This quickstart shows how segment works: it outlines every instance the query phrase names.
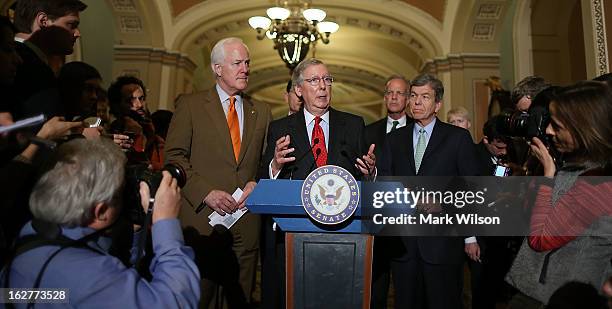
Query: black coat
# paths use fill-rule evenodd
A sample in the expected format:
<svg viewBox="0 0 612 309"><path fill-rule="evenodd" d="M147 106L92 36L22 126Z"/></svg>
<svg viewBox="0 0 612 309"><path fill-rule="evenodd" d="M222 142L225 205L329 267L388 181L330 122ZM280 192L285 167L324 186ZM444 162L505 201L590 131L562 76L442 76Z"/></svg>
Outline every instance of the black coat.
<svg viewBox="0 0 612 309"><path fill-rule="evenodd" d="M479 174L480 169L474 145L468 131L464 129L442 122L438 119L434 127L420 166L420 171L417 175L414 161L413 138L414 123L410 123L406 126L388 134L380 165L379 175L384 176L474 176ZM464 239L459 237L403 237L407 258L415 258L418 251L422 259L429 263L436 264L457 264L462 263L464 256Z"/></svg>
<svg viewBox="0 0 612 309"><path fill-rule="evenodd" d="M301 111L270 123L267 139L267 147L263 157L259 174L260 178L268 178L268 167L273 158L276 142L281 136L290 135L290 148L295 148L294 152L287 156L295 156L297 161L285 165L279 174L278 179L305 179L312 170L316 169L315 159L311 149L311 144L309 140L303 111ZM365 142L364 122L361 117L329 108L329 128L328 155L327 164L343 167L358 179L363 176L355 166L356 159L367 153L367 146Z"/></svg>

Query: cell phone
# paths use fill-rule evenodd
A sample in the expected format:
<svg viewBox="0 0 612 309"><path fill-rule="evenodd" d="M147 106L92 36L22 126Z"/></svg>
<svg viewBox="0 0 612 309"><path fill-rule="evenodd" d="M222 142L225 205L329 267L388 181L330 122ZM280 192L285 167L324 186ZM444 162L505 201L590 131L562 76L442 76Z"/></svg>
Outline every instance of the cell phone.
<svg viewBox="0 0 612 309"><path fill-rule="evenodd" d="M100 126L102 121L101 118L97 117L87 117L89 118L85 118L82 122L86 125L84 126L91 128L95 128Z"/></svg>
<svg viewBox="0 0 612 309"><path fill-rule="evenodd" d="M495 167L494 176L503 177L509 176L511 171L512 170L508 167L501 165L496 165Z"/></svg>
<svg viewBox="0 0 612 309"><path fill-rule="evenodd" d="M127 136L132 140L134 140L136 136L136 132L130 131L125 131L120 134L122 134Z"/></svg>

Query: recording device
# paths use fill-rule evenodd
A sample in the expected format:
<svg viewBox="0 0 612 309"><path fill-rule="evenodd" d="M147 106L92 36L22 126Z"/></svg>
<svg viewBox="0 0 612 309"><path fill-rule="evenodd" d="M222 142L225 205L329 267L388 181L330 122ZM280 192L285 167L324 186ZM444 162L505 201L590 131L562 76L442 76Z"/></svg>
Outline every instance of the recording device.
<svg viewBox="0 0 612 309"><path fill-rule="evenodd" d="M494 175L495 176L502 177L506 177L510 175L511 169L508 167L501 165L499 165L499 164L495 166Z"/></svg>
<svg viewBox="0 0 612 309"><path fill-rule="evenodd" d="M123 131L121 134L128 136L132 141L135 139L136 135L136 133L132 131Z"/></svg>
<svg viewBox="0 0 612 309"><path fill-rule="evenodd" d="M148 184L151 201L154 198L163 177L162 172L163 171L168 171L172 177L176 179L178 186L182 188L186 182L186 173L178 164L168 163L163 167L162 171L154 171L150 170L146 164L137 164L127 166L125 175L126 183L124 194L124 202L125 206L124 210L132 223L142 225L144 222L146 214L141 206L141 199L139 191L141 180Z"/></svg>
<svg viewBox="0 0 612 309"><path fill-rule="evenodd" d="M303 160L310 152L311 154L313 149L319 142L319 138L314 138L312 145L310 146L308 150L304 152L301 156L294 161L293 161L289 167L290 175L289 179L292 179L293 173L297 168L297 164ZM318 156L317 154L317 158L315 158L314 162L316 162ZM320 154L320 149L318 149L319 151L318 153ZM312 170L312 165L310 169Z"/></svg>
<svg viewBox="0 0 612 309"><path fill-rule="evenodd" d="M550 141L545 131L551 120L549 108L550 103L554 98L554 92L559 87L549 87L537 94L533 100L528 112L523 112L519 111L511 112L506 111L499 115L494 117L497 131L502 135L510 138L515 137L525 138L529 140L534 137L538 137L542 142L548 145Z"/></svg>
<svg viewBox="0 0 612 309"><path fill-rule="evenodd" d="M94 128L98 127L100 126L102 122L101 118L97 117L89 117L81 121L84 123L85 127Z"/></svg>

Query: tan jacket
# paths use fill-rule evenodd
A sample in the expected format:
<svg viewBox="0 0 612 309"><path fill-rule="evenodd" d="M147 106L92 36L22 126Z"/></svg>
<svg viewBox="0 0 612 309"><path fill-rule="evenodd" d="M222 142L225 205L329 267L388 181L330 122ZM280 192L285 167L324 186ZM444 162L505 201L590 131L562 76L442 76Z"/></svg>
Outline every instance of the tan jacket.
<svg viewBox="0 0 612 309"><path fill-rule="evenodd" d="M187 182L182 191L183 198L180 218L183 226L194 226L202 235L209 235L212 229L208 222L208 215L213 211L206 206L198 215L195 211L210 191L217 189L232 194L238 187L242 189L248 181L254 181L264 147L271 115L270 107L266 104L252 101L243 95L244 126L238 163L234 158L229 130L223 109L215 87L206 91L183 96L176 104L176 110L169 128L165 148L165 161L177 163L182 166L187 175ZM242 233L247 247L257 244L259 218L248 212L232 227L232 231Z"/></svg>

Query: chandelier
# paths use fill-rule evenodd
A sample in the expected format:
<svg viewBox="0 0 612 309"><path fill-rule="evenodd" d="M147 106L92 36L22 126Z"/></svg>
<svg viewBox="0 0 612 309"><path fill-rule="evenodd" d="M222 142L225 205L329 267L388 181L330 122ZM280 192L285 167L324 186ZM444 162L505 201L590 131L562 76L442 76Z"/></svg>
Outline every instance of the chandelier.
<svg viewBox="0 0 612 309"><path fill-rule="evenodd" d="M289 1L282 1L282 8L277 1L278 6L270 8L266 11L268 17L256 16L249 18L249 25L257 31L257 39L262 40L266 37L274 42L274 48L278 51L279 55L286 64L292 70L301 61L307 56L311 43L314 47L319 40L325 44L329 44L329 36L338 30L339 26L336 22L323 21L326 16L326 12L320 9L310 8L310 1L293 0Z"/></svg>

